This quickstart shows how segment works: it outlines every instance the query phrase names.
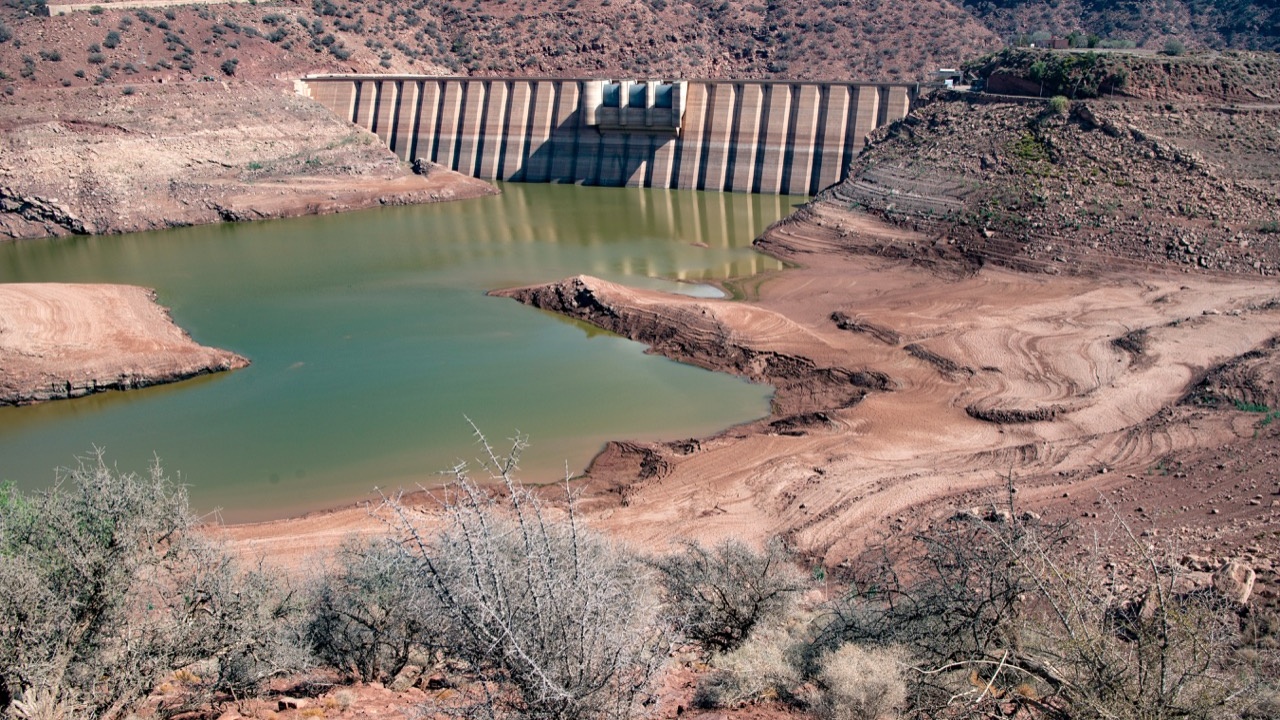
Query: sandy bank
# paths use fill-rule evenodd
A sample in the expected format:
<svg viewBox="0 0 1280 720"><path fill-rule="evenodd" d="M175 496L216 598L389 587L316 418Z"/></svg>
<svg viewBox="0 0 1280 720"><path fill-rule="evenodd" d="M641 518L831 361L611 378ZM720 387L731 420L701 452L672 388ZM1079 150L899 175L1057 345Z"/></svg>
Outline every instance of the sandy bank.
<svg viewBox="0 0 1280 720"><path fill-rule="evenodd" d="M596 519L612 530L650 546L680 535L708 538L784 536L836 565L876 534L908 523L938 501L962 503L1000 484L1007 472L1029 481L1086 489L1102 468L1143 468L1169 453L1232 442L1252 431L1231 417L1183 409L1179 403L1207 369L1265 346L1280 330L1280 287L1271 282L1153 273L1064 278L988 269L975 273L946 272L868 255L867 248L930 242L822 202L770 231L764 244L783 258L805 265L764 281L756 301L744 303L664 297L585 278L503 293L531 304L580 318L650 344L665 355L779 385L779 399L770 418L705 440L662 444L614 443L591 466ZM830 388L859 377L860 403ZM1140 350L1124 341L1142 330ZM788 362L774 366L756 359L786 357Z"/></svg>
<svg viewBox="0 0 1280 720"><path fill-rule="evenodd" d="M0 286L0 405L22 405L80 396L107 390L122 390L178 381L191 377L245 367L250 361L234 353L200 345L173 323L166 309L156 303L153 290L125 285L43 284L4 284Z"/></svg>

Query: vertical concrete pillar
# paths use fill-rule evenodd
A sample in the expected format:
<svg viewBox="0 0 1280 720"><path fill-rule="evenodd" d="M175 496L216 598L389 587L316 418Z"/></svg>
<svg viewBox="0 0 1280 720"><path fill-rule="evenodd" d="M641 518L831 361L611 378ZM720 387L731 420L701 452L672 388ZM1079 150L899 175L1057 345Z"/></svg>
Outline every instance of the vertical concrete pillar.
<svg viewBox="0 0 1280 720"><path fill-rule="evenodd" d="M850 87L842 85L826 86L825 111L825 121L821 130L821 146L820 155L817 160L817 178L816 187L810 187L810 195L841 180L844 174L845 160L845 140L849 113Z"/></svg>
<svg viewBox="0 0 1280 720"><path fill-rule="evenodd" d="M688 86L683 130L679 140L679 166L674 187L684 189L693 189L697 187L702 161L704 122L707 102L708 84L701 82L690 82Z"/></svg>
<svg viewBox="0 0 1280 720"><path fill-rule="evenodd" d="M378 81L363 80L359 81L358 98L358 106L353 117L353 122L368 130L372 130L374 125L378 90Z"/></svg>
<svg viewBox="0 0 1280 720"><path fill-rule="evenodd" d="M736 130L737 138L736 147L732 149L735 154L733 176L730 180L730 188L735 192L749 192L753 190L756 173L756 157L764 95L763 86L758 83L749 83L743 86L739 100L740 107Z"/></svg>
<svg viewBox="0 0 1280 720"><path fill-rule="evenodd" d="M726 81L712 86L706 144L704 168L698 187L710 191L720 191L725 189L727 168L730 150L730 142L737 92L735 85Z"/></svg>
<svg viewBox="0 0 1280 720"><path fill-rule="evenodd" d="M856 114L854 120L852 143L852 154L859 152L865 145L867 136L876 128L879 114L879 88L872 86L859 86L857 90Z"/></svg>
<svg viewBox="0 0 1280 720"><path fill-rule="evenodd" d="M551 138L552 148L550 180L554 182L580 182L591 184L596 183L599 134L595 129L582 125L579 110L580 89L578 81L559 81L557 87L557 97Z"/></svg>
<svg viewBox="0 0 1280 720"><path fill-rule="evenodd" d="M666 189L671 187L674 156L678 137L663 135L655 138L655 145L652 158L652 169L650 173L650 187Z"/></svg>
<svg viewBox="0 0 1280 720"><path fill-rule="evenodd" d="M637 133L629 136L627 140L626 157L622 182L626 187L645 187L648 170L649 160L652 155L653 143L653 135Z"/></svg>
<svg viewBox="0 0 1280 720"><path fill-rule="evenodd" d="M526 139L529 121L529 106L532 95L532 84L527 81L514 81L512 84L506 125L504 132L506 136L504 153L499 176L503 179L524 179L522 172L525 163Z"/></svg>
<svg viewBox="0 0 1280 720"><path fill-rule="evenodd" d="M657 81L646 81L645 126L652 127L655 122L658 110L655 108Z"/></svg>
<svg viewBox="0 0 1280 720"><path fill-rule="evenodd" d="M795 119L790 135L790 144L792 148L786 192L789 194L804 195L809 193L810 188L819 113L819 86L811 84L805 84L800 87L796 100Z"/></svg>
<svg viewBox="0 0 1280 720"><path fill-rule="evenodd" d="M623 185L628 174L626 171L629 133L608 132L601 134L598 144L598 176L594 182L586 181L590 184L596 184L611 187L619 187ZM590 174L591 170L579 167L579 176L585 178ZM590 129L586 132L595 132Z"/></svg>
<svg viewBox="0 0 1280 720"><path fill-rule="evenodd" d="M525 166L525 180L531 182L546 182L549 178L552 146L549 141L554 120L557 82L551 81L538 81L535 90L533 104L532 123L529 130L528 159Z"/></svg>
<svg viewBox="0 0 1280 720"><path fill-rule="evenodd" d="M508 87L506 81L495 80L486 82L488 89L480 140L480 156L478 178L493 179L499 177L499 168L502 157L502 147L506 130L506 118Z"/></svg>
<svg viewBox="0 0 1280 720"><path fill-rule="evenodd" d="M374 130L385 147L390 147L393 134L395 121L394 115L399 103L399 86L396 81L379 81L377 105L374 115L375 119Z"/></svg>
<svg viewBox="0 0 1280 720"><path fill-rule="evenodd" d="M580 109L582 113L582 123L588 125L597 125L599 121L598 113L603 103L603 80L588 80L583 85L580 103Z"/></svg>
<svg viewBox="0 0 1280 720"><path fill-rule="evenodd" d="M437 150L435 162L451 169L458 170L457 153L463 91L462 81L450 80L445 83L440 109L439 131L437 139Z"/></svg>
<svg viewBox="0 0 1280 720"><path fill-rule="evenodd" d="M766 103L767 111L765 122L764 146L759 150L758 193L775 194L782 192L782 181L789 130L791 103L791 87L785 84L770 84L768 88Z"/></svg>
<svg viewBox="0 0 1280 720"><path fill-rule="evenodd" d="M909 113L910 107L910 98L908 88L904 86L891 86L888 92L887 110L884 124L888 124L904 118Z"/></svg>
<svg viewBox="0 0 1280 720"><path fill-rule="evenodd" d="M472 80L465 83L462 118L459 137L457 170L465 174L476 176L478 172L478 155L483 118L484 102L490 81L480 80Z"/></svg>
<svg viewBox="0 0 1280 720"><path fill-rule="evenodd" d="M441 98L441 89L438 81L428 79L423 81L421 96L419 102L418 127L414 150L415 157L434 162L437 137L437 123Z"/></svg>
<svg viewBox="0 0 1280 720"><path fill-rule="evenodd" d="M398 90L399 100L395 116L396 120L392 138L391 148L401 160L407 162L412 160L411 154L415 138L415 128L417 124L420 105L419 81L407 80L398 84Z"/></svg>

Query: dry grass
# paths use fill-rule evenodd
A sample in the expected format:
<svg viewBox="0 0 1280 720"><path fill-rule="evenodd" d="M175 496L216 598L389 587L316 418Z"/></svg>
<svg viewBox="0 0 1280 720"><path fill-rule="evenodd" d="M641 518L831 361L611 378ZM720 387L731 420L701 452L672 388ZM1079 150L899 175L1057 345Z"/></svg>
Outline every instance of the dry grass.
<svg viewBox="0 0 1280 720"><path fill-rule="evenodd" d="M819 705L821 716L830 720L879 720L895 717L895 711L904 705L906 698L906 685L902 676L902 651L892 648L866 648L853 644L847 644L823 657L818 678L825 691Z"/></svg>

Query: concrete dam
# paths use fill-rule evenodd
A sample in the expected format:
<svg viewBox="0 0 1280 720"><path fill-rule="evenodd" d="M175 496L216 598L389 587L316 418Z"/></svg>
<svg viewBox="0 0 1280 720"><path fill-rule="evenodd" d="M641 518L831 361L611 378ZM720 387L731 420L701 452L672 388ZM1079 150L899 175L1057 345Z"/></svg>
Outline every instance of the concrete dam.
<svg viewBox="0 0 1280 720"><path fill-rule="evenodd" d="M874 129L906 116L919 91L919 85L869 83L706 80L654 81L530 78L453 78L372 75L306 76L298 89L342 117L377 134L403 161L427 160L479 178L515 181L809 195L843 179L851 160Z"/></svg>

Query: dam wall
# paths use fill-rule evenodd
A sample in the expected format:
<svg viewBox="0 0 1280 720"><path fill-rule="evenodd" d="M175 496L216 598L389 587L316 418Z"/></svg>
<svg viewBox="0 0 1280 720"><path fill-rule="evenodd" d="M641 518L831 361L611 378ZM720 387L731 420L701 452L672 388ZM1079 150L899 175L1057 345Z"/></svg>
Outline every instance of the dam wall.
<svg viewBox="0 0 1280 720"><path fill-rule="evenodd" d="M874 129L906 116L920 89L917 85L866 83L705 80L656 81L544 78L448 78L417 76L348 75L308 77L298 83L300 92L320 102L341 117L374 133L404 161L424 159L482 179L808 195L843 179L851 160Z"/></svg>

